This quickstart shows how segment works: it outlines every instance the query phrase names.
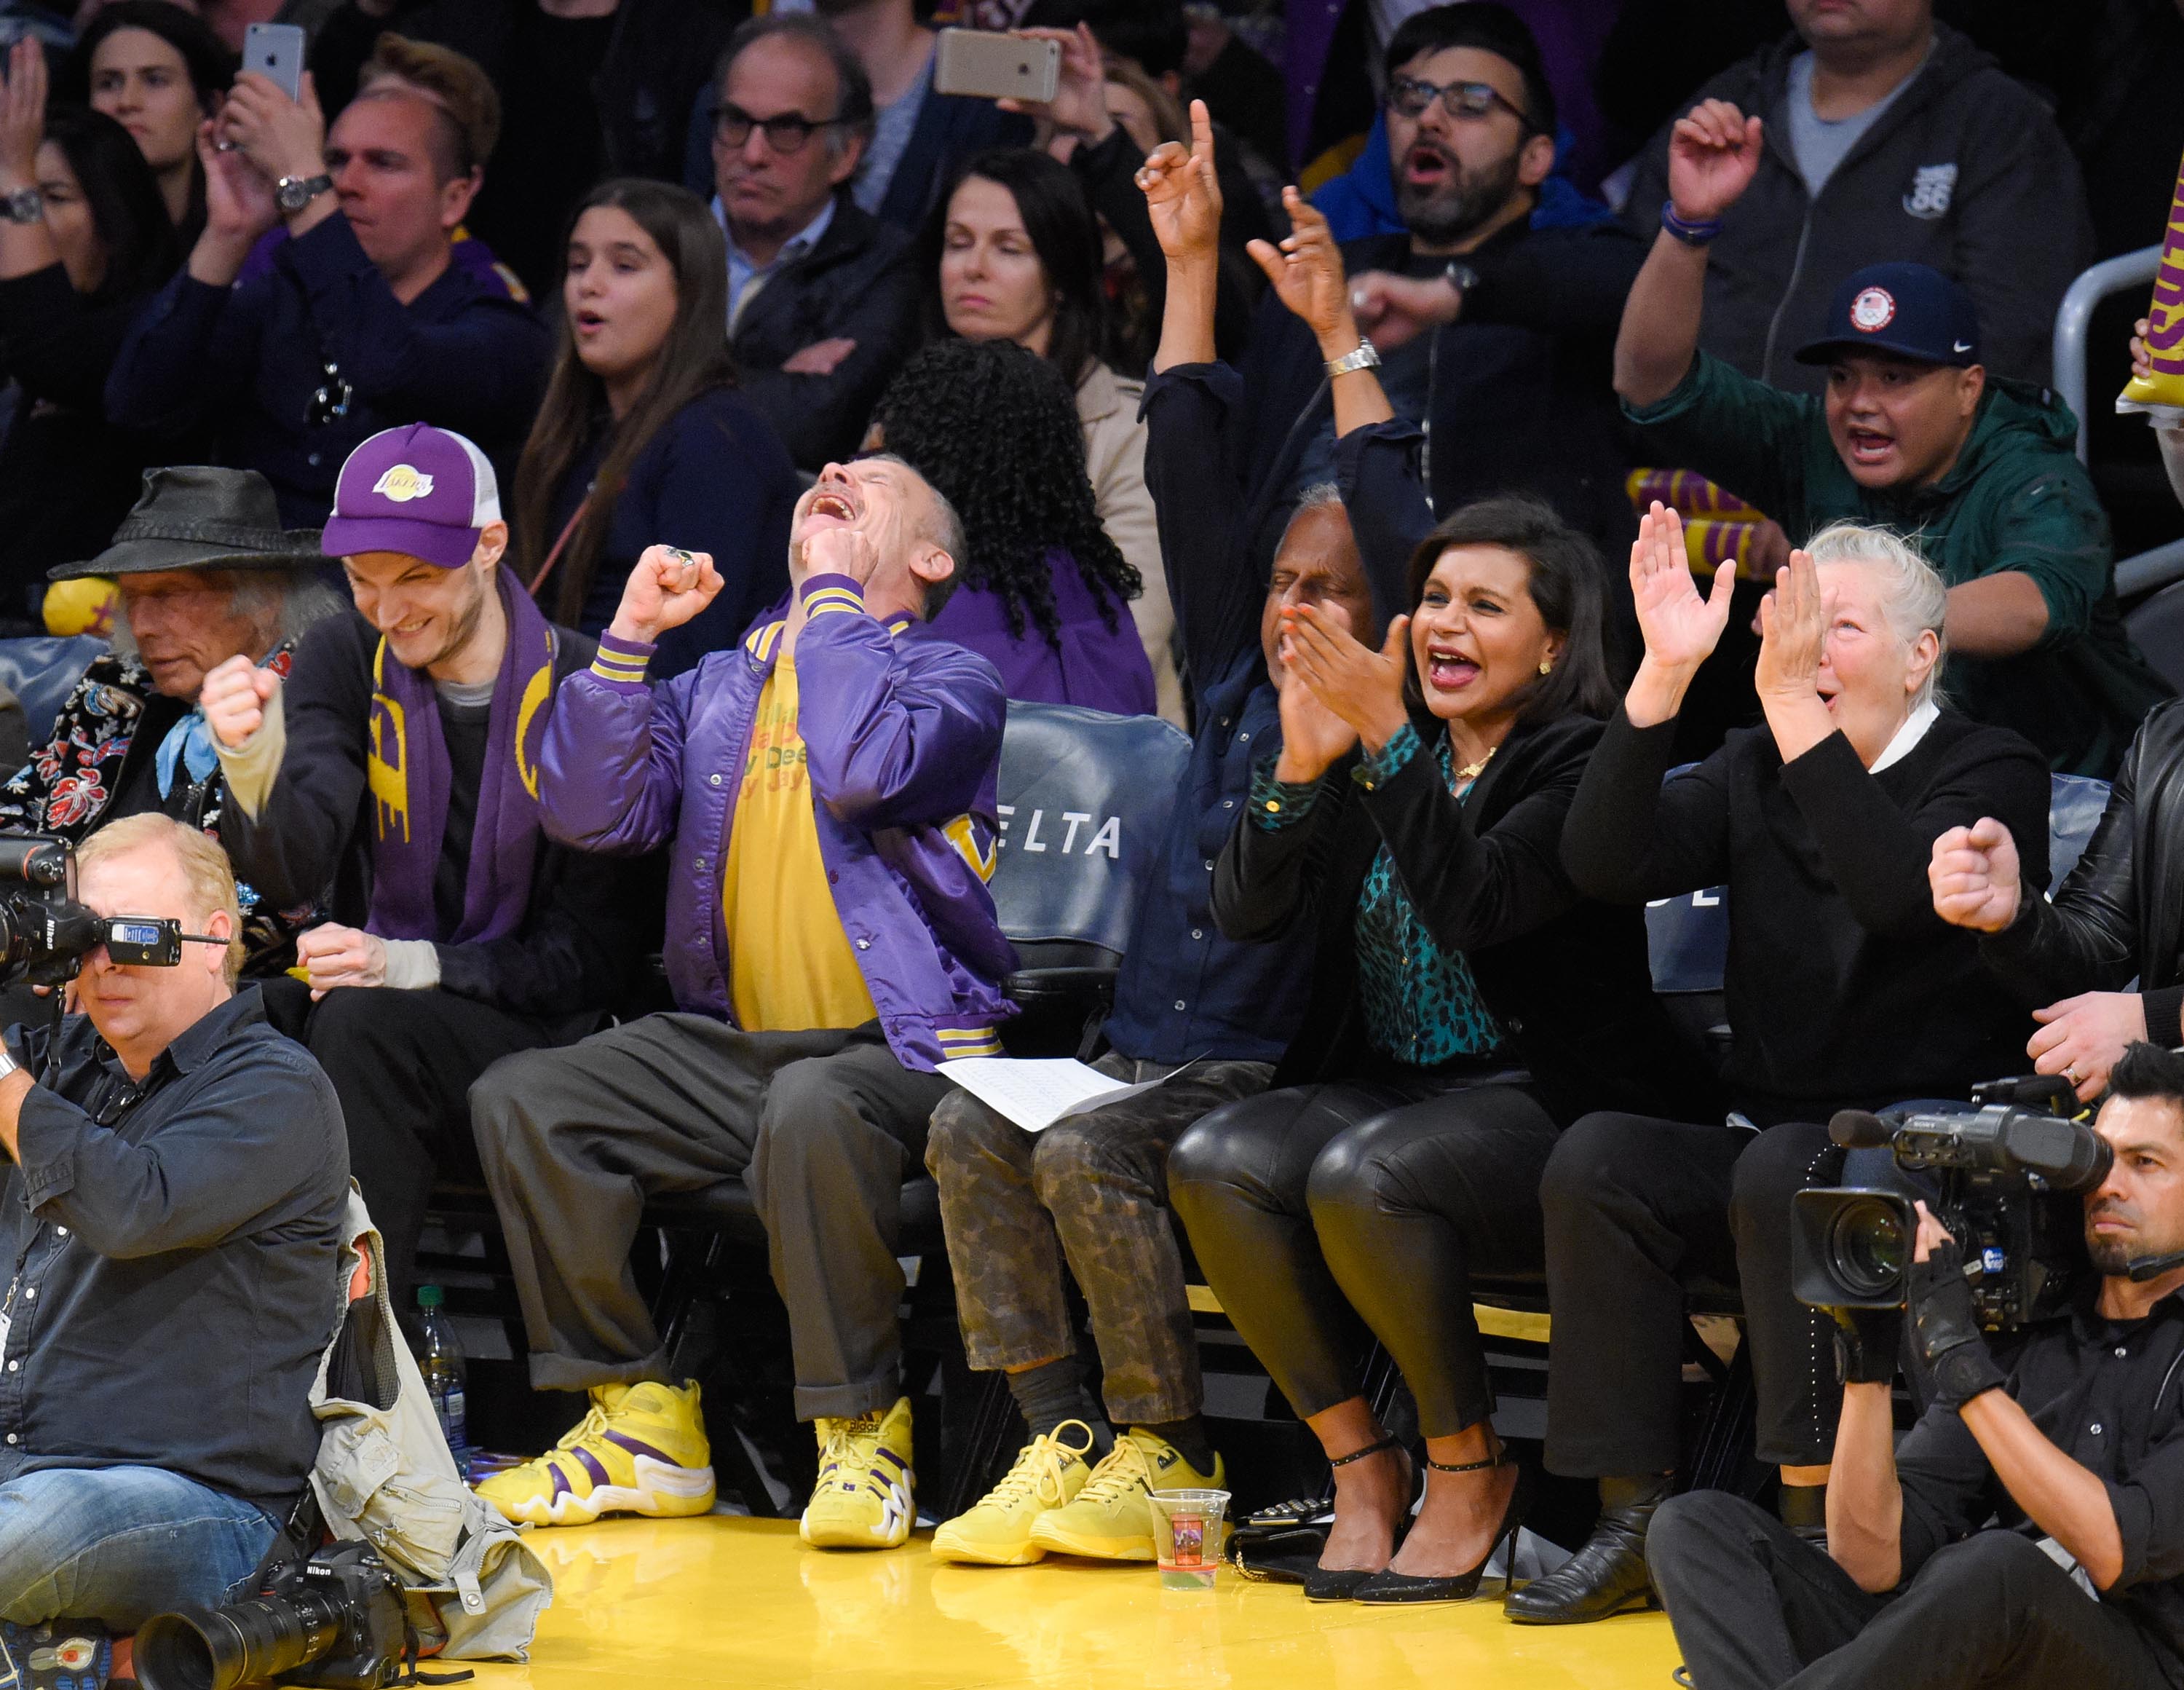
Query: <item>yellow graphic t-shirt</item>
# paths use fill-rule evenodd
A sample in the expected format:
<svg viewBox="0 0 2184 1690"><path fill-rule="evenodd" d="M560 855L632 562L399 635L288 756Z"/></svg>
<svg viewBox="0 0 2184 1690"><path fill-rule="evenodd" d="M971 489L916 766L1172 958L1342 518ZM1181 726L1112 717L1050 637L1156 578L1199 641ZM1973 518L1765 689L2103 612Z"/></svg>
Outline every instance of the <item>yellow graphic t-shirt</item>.
<svg viewBox="0 0 2184 1690"><path fill-rule="evenodd" d="M798 728L799 683L790 656L784 652L760 693L732 828L722 891L722 912L731 952L730 992L738 1024L748 1032L853 1028L874 1018L877 1012L836 910L819 845L805 746Z"/></svg>

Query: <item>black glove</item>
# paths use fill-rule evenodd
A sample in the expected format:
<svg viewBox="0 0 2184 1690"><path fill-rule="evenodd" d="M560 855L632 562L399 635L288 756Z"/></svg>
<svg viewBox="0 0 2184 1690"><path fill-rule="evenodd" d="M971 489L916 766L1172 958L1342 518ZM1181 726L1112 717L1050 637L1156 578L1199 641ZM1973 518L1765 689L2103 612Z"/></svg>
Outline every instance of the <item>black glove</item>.
<svg viewBox="0 0 2184 1690"><path fill-rule="evenodd" d="M1836 1308L1830 1310L1836 1324L1836 1342L1838 1379L1842 1384L1865 1383L1892 1384L1897 1372L1903 1332L1904 1312L1903 1308L1881 1309Z"/></svg>
<svg viewBox="0 0 2184 1690"><path fill-rule="evenodd" d="M1970 1287L1964 1276L1961 1248L1953 1241L1935 1247L1925 1263L1914 1263L1907 1275L1908 1308L1919 1351L1935 1375L1937 1403L1959 1408L1974 1397L2006 1384L2006 1375L1993 1360L1978 1323Z"/></svg>

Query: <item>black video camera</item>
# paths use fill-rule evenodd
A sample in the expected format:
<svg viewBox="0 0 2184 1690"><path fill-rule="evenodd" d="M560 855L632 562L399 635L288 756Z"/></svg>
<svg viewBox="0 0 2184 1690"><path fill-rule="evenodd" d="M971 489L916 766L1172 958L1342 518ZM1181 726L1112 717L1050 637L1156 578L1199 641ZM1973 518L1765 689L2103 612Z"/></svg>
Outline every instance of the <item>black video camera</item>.
<svg viewBox="0 0 2184 1690"><path fill-rule="evenodd" d="M74 977L81 957L103 945L114 963L127 966L176 967L184 940L223 945L227 941L182 933L179 919L140 916L102 917L77 901L75 853L68 840L53 835L0 834L0 984L59 985Z"/></svg>
<svg viewBox="0 0 2184 1690"><path fill-rule="evenodd" d="M326 1548L304 1562L278 1565L259 1595L217 1609L175 1612L149 1618L135 1636L135 1669L144 1690L221 1690L269 1682L339 1690L376 1690L402 1679L412 1643L400 1585L376 1556L363 1543L348 1542Z"/></svg>
<svg viewBox="0 0 2184 1690"><path fill-rule="evenodd" d="M2061 1113L2077 1108L2074 1089L2059 1076L1999 1080L1974 1087L1975 1110L1908 1115L1894 1124L1864 1111L1840 1111L1830 1123L1830 1137L1845 1148L1890 1146L1899 1168L1932 1174L1939 1191L1930 1210L1961 1247L1981 1325L1988 1331L2008 1331L2064 1311L2085 1259L2081 1195L2105 1180L2112 1162L2111 1147L2091 1127ZM1886 1308L1903 1306L1918 1231L1913 1200L1892 1190L1852 1187L1800 1191L1792 1206L1791 1286L1799 1301L1822 1308Z"/></svg>

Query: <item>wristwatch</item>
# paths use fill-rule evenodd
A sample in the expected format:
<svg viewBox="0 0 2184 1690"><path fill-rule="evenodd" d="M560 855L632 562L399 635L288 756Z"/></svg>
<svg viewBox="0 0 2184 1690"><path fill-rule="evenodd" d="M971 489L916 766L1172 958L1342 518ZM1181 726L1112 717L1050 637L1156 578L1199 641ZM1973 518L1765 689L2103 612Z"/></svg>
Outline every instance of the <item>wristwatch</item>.
<svg viewBox="0 0 2184 1690"><path fill-rule="evenodd" d="M332 176L323 173L306 178L283 176L275 184L275 198L277 208L286 216L302 211L316 196L332 190L333 184Z"/></svg>
<svg viewBox="0 0 2184 1690"><path fill-rule="evenodd" d="M1459 259L1447 264L1443 274L1444 278L1454 287L1460 296L1465 295L1479 283L1480 278L1478 271Z"/></svg>
<svg viewBox="0 0 2184 1690"><path fill-rule="evenodd" d="M1370 340L1362 340L1357 349L1338 359L1326 361L1324 367L1328 377L1333 378L1362 370L1379 367L1383 361Z"/></svg>
<svg viewBox="0 0 2184 1690"><path fill-rule="evenodd" d="M23 226L40 221L44 215L44 203L42 192L36 187L26 187L0 196L0 219Z"/></svg>
<svg viewBox="0 0 2184 1690"><path fill-rule="evenodd" d="M8 1075L19 1071L21 1066L14 1057L3 1040L0 1040L0 1079L3 1079Z"/></svg>

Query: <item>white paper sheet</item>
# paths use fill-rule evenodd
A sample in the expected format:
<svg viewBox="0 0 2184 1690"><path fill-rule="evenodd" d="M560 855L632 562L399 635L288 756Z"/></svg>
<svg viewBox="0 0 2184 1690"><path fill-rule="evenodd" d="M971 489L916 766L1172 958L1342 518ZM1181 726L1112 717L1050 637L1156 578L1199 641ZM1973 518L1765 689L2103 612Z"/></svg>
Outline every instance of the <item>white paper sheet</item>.
<svg viewBox="0 0 2184 1690"><path fill-rule="evenodd" d="M1026 1059L979 1057L943 1062L938 1070L1027 1131L1041 1132L1060 1120L1157 1086L1182 1071L1181 1067L1156 1079L1133 1085L1118 1080L1074 1059Z"/></svg>

